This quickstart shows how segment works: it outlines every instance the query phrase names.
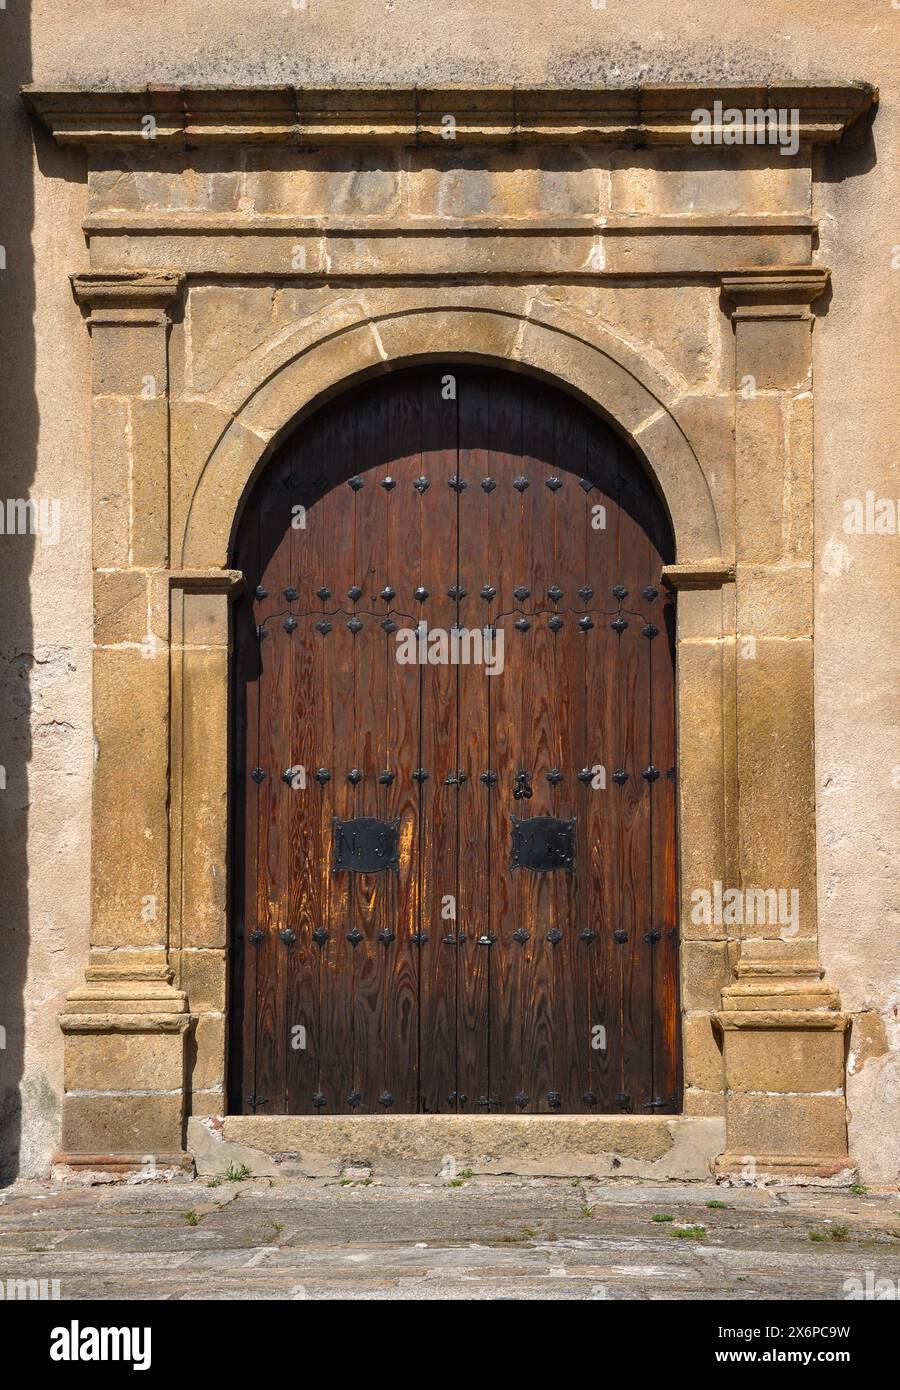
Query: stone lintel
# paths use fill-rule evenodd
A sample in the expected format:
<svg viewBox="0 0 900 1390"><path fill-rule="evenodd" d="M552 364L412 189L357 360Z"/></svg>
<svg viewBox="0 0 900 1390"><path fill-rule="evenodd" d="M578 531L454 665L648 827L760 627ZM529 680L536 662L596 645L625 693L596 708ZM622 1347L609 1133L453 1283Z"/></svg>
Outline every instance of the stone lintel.
<svg viewBox="0 0 900 1390"><path fill-rule="evenodd" d="M723 276L721 283L722 297L731 308L731 316L734 321L764 319L807 319L811 317L810 306L827 288L830 278L830 270L824 267L812 266L774 268L767 270L749 270L743 273Z"/></svg>
<svg viewBox="0 0 900 1390"><path fill-rule="evenodd" d="M686 146L699 144L693 112L701 108L712 116L716 105L749 113L788 112L803 146L835 141L877 102L877 89L863 82L810 83L775 85L736 84L727 86L672 84L584 89L526 88L507 86L416 88L187 87L156 85L127 90L44 90L32 85L21 92L27 109L49 128L58 142L93 147L114 145L191 147L206 144L446 144L447 116L452 117L458 142L589 142ZM749 118L746 136L758 144L760 132ZM744 137L744 126L727 131L735 143ZM773 159L778 159L778 145L769 143Z"/></svg>
<svg viewBox="0 0 900 1390"><path fill-rule="evenodd" d="M694 589L702 590L718 589L735 580L735 566L724 559L716 557L683 564L671 564L663 566L661 574L662 582L671 590Z"/></svg>

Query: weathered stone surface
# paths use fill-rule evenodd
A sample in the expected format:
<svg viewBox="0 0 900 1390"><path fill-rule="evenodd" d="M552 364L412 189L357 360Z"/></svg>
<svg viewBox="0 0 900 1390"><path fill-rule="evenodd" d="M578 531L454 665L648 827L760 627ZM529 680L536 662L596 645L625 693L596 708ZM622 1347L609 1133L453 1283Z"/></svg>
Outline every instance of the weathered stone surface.
<svg viewBox="0 0 900 1390"><path fill-rule="evenodd" d="M730 941L686 940L682 947L682 994L684 1007L689 1010L717 1010L721 1004L721 990L733 980L736 951L735 943Z"/></svg>
<svg viewBox="0 0 900 1390"><path fill-rule="evenodd" d="M738 398L736 405L736 460L735 464L736 556L740 564L772 564L781 559L785 549L784 535L785 417L781 397L758 395L748 399ZM741 377L739 357L737 372Z"/></svg>
<svg viewBox="0 0 900 1390"><path fill-rule="evenodd" d="M759 566L741 565L737 572L737 619L739 640L747 636L784 638L813 636L813 579L811 568L806 566Z"/></svg>
<svg viewBox="0 0 900 1390"><path fill-rule="evenodd" d="M186 337L189 344L187 379L191 393L210 391L226 372L256 349L273 328L274 288L270 286L207 286L192 287L188 295L186 317Z"/></svg>
<svg viewBox="0 0 900 1390"><path fill-rule="evenodd" d="M94 640L99 645L144 641L148 629L148 582L146 573L138 570L117 570L113 571L94 571Z"/></svg>
<svg viewBox="0 0 900 1390"><path fill-rule="evenodd" d="M241 191L240 159L232 153L223 157L219 152L195 150L190 154L149 152L146 147L138 153L125 151L92 155L88 181L91 211L160 211L200 208L209 213L237 210Z"/></svg>
<svg viewBox="0 0 900 1390"><path fill-rule="evenodd" d="M811 378L811 320L799 318L787 320L761 318L741 321L737 329L739 375L742 381L746 376L752 377L752 388L758 391L801 390L809 386Z"/></svg>
<svg viewBox="0 0 900 1390"><path fill-rule="evenodd" d="M93 799L93 944L142 946L166 940L167 763L168 674L164 657L143 655L139 649L106 649L94 651L94 730L97 747Z"/></svg>
<svg viewBox="0 0 900 1390"><path fill-rule="evenodd" d="M131 499L131 531L130 554L133 563L139 565L160 565L166 561L168 550L168 430L167 403L163 397L147 400L139 398L131 402L131 443L132 461L130 485Z"/></svg>
<svg viewBox="0 0 900 1390"><path fill-rule="evenodd" d="M184 1042L180 1033L97 1032L71 1033L67 1037L65 1052L65 1085L67 1091L84 1091L147 1090L174 1091L181 1087L184 1077Z"/></svg>
<svg viewBox="0 0 900 1390"><path fill-rule="evenodd" d="M127 567L130 562L130 523L129 490L131 459L131 433L130 404L126 399L102 398L94 400L91 419L91 440L93 495L92 554L95 567Z"/></svg>
<svg viewBox="0 0 900 1390"><path fill-rule="evenodd" d="M770 1031L739 1028L726 1030L727 1076L729 1088L733 1091L766 1092L839 1092L843 1084L844 1060L844 1029L781 1029Z"/></svg>
<svg viewBox="0 0 900 1390"><path fill-rule="evenodd" d="M713 1014L693 1013L685 1016L682 1021L682 1040L684 1052L684 1074L686 1087L712 1092L721 1092L724 1086L724 1066L720 1033L713 1027Z"/></svg>
<svg viewBox="0 0 900 1390"><path fill-rule="evenodd" d="M149 1181L149 1165L129 1182L92 1188L22 1183L7 1191L2 1220L8 1270L20 1277L59 1279L64 1299L229 1299L251 1314L254 1300L423 1301L584 1301L733 1300L752 1310L755 1300L825 1300L843 1303L874 1249L879 1278L900 1280L900 1259L896 1251L896 1193L857 1195L838 1190L716 1185L710 1181L664 1183L480 1177L452 1187L447 1179L387 1178L342 1184L334 1166L315 1181L293 1178L296 1169L317 1166L314 1154L286 1157L271 1175L255 1168L252 1151L245 1160L259 1177L208 1185L244 1158L224 1158L231 1146L220 1142L198 1180ZM672 1230L702 1224L705 1236L696 1243L673 1238ZM826 1237L840 1225L847 1239L811 1241L812 1232ZM674 1218L669 1224L651 1220L661 1212ZM197 1225L187 1223L186 1210L196 1213Z"/></svg>
<svg viewBox="0 0 900 1390"><path fill-rule="evenodd" d="M738 216L750 213L808 213L810 196L810 173L805 157L772 159L769 150L750 147L729 150L723 147L705 149L697 146L689 161L674 151L643 150L614 152L611 161L611 208L614 212L670 214L716 214Z"/></svg>
<svg viewBox="0 0 900 1390"><path fill-rule="evenodd" d="M193 1012L222 1011L225 1005L225 951L202 948L187 948L173 954L173 962L177 971L176 977L179 987L187 993L189 1005Z"/></svg>
<svg viewBox="0 0 900 1390"><path fill-rule="evenodd" d="M737 661L738 700L738 770L741 792L741 840L743 885L799 891L800 933L815 919L815 841L813 816L814 784L812 710L812 644L805 640L759 639L752 659Z"/></svg>
<svg viewBox="0 0 900 1390"><path fill-rule="evenodd" d="M408 208L411 216L474 219L495 216L524 217L542 214L555 218L589 215L598 216L604 209L606 180L601 153L599 165L588 151L559 149L523 152L476 150L455 147L449 142L446 150L410 151L408 166Z"/></svg>
<svg viewBox="0 0 900 1390"><path fill-rule="evenodd" d="M812 1162L817 1155L839 1157L847 1153L846 1110L843 1095L736 1095L729 1095L727 1106L728 1142L730 1151L749 1155L790 1157L805 1156Z"/></svg>
<svg viewBox="0 0 900 1390"><path fill-rule="evenodd" d="M452 1167L482 1172L528 1175L583 1176L600 1173L634 1177L686 1177L702 1181L724 1142L724 1123L717 1118L588 1116L378 1116L339 1117L235 1116L223 1120L224 1138L269 1153L317 1151L338 1157L342 1162L370 1166L374 1172L403 1171L411 1164L431 1166L433 1175Z"/></svg>
<svg viewBox="0 0 900 1390"><path fill-rule="evenodd" d="M400 211L400 156L397 150L373 151L349 148L326 151L280 152L269 150L249 153L247 157L244 195L253 211L260 213L297 214L303 216L388 216Z"/></svg>
<svg viewBox="0 0 900 1390"><path fill-rule="evenodd" d="M142 395L153 396L165 393L167 377L165 333L156 325L136 324L94 325L92 336L93 390L95 396L120 396L133 399Z"/></svg>
<svg viewBox="0 0 900 1390"><path fill-rule="evenodd" d="M187 1062L188 1082L192 1091L197 1092L223 1089L225 1073L225 1016L221 1013L201 1013L198 1017L192 1036L188 1043Z"/></svg>
<svg viewBox="0 0 900 1390"><path fill-rule="evenodd" d="M68 1095L64 1111L62 1137L62 1152L76 1154L171 1154L182 1149L182 1125L183 1101L180 1087L176 1094L156 1094Z"/></svg>

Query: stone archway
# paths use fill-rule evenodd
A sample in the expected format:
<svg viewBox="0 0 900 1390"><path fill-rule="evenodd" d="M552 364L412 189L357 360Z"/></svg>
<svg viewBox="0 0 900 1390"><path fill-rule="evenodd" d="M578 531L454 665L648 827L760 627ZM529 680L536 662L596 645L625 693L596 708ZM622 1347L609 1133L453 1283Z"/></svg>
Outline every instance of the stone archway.
<svg viewBox="0 0 900 1390"><path fill-rule="evenodd" d="M567 184L574 215L541 205L539 177L522 218L407 217L388 227L367 207L349 224L313 207L297 232L294 202L302 169L287 170L289 190L265 167L253 187L274 192L275 206L223 215L199 201L187 157L145 148L135 123L134 158L185 198L185 213L143 204L134 213L110 203L102 175L94 184L102 207L88 222L92 269L73 281L93 336L95 646L94 675L95 767L91 954L86 986L71 993L63 1016L68 1066L63 1152L84 1167L101 1151L126 1168L147 1152L180 1162L186 1117L224 1111L229 601L243 577L228 567L229 544L253 479L290 428L344 385L404 364L449 357L491 363L553 381L606 416L641 455L667 505L677 548L664 579L678 590L678 745L686 1072L685 1115L671 1122L683 1136L704 1132L702 1165L722 1149L727 1117L726 1169L754 1152L758 1170L799 1172L847 1167L841 1043L846 1020L817 966L809 501L812 481L810 305L827 285L828 272L811 264L813 230L805 194L795 215L771 218L769 183L790 194L777 162L767 183L739 163L728 171L741 212L698 220L678 169L694 159L689 114L705 94L680 92L659 136L682 147L676 165L650 150L652 211L644 214L646 179L624 164L609 217L596 215L608 149L592 149L587 192ZM276 298L287 284L297 306L252 323L223 373L202 390L190 375L194 301L212 288L230 315L243 294ZM692 920L692 893L716 886L797 888L805 908L799 932ZM58 137L111 147L124 135L120 108L63 94L61 115L48 97ZM419 153L420 123L371 121L371 94L353 95L363 114L351 133L361 143L410 141L405 174L426 201L434 182ZM803 102L807 145L839 134L863 98L834 91ZM485 131L509 149L559 140L555 98L539 97L533 130ZM246 94L231 94L206 131L224 171L243 135L221 112L257 110ZM323 171L348 126L318 123ZM684 310L693 353L708 360L699 376L675 344ZM616 1144L642 1126L667 1146L648 1117L617 1118ZM245 1139L279 1117L243 1118ZM285 135L266 107L265 134L277 142ZM621 129L602 125L601 144L623 142ZM595 1130L580 1136L585 1149L605 1146ZM122 836L125 818L141 826L139 836Z"/></svg>
<svg viewBox="0 0 900 1390"><path fill-rule="evenodd" d="M180 556L186 569L227 564L228 546L244 493L265 456L303 414L334 392L379 371L432 358L494 362L558 382L611 421L645 460L672 517L679 563L721 565L721 527L711 487L677 412L682 392L675 372L664 376L599 325L589 326L552 302L516 305L510 296L488 286L466 291L466 305L423 304L421 293L384 314L364 314L358 301L342 304L315 326L305 325L261 349L221 384L216 402L222 426L201 469L186 507Z"/></svg>

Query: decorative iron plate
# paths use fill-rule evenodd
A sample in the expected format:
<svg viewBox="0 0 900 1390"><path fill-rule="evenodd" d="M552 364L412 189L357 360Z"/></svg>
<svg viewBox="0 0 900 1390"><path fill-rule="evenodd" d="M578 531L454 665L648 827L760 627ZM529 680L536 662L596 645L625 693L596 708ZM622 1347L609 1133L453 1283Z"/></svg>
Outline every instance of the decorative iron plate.
<svg viewBox="0 0 900 1390"><path fill-rule="evenodd" d="M334 818L334 836L332 873L347 871L361 873L376 873L391 869L397 872L399 864L398 836L399 818L389 822L372 817L361 817L345 821Z"/></svg>
<svg viewBox="0 0 900 1390"><path fill-rule="evenodd" d="M574 873L575 839L575 819L563 820L547 816L540 816L524 819L512 816L512 834L509 866L511 870L525 868L537 873L544 873L562 869Z"/></svg>

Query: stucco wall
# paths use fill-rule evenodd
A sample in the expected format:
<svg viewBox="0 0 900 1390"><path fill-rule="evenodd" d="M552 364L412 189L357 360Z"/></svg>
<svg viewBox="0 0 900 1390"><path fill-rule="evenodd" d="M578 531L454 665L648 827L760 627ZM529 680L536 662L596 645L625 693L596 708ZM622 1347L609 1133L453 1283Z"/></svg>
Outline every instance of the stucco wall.
<svg viewBox="0 0 900 1390"><path fill-rule="evenodd" d="M28 34L22 5L0 13L8 71L4 80L4 110L16 133L6 209L4 295L5 496L61 499L61 532L56 547L22 535L0 541L4 578L0 757L8 782L0 795L6 892L0 1015L8 1040L0 1061L7 1114L14 1108L9 1088L23 1087L22 1172L41 1172L55 1146L63 1051L55 1020L67 990L80 979L86 955L91 741L89 698L90 587L87 413L90 343L66 276L83 265L84 156L58 149L38 131L33 174L27 173L31 135L14 95L17 85L129 87L153 83L608 83L863 79L879 86L882 103L867 146L822 152L812 204L822 229L818 259L833 270L833 292L814 334L816 401L816 616L819 920L822 962L854 1020L850 1066L851 1149L869 1181L891 1181L900 1171L900 1032L897 951L900 890L900 731L896 723L900 539L895 535L848 536L841 527L845 498L899 496L895 416L900 349L891 326L900 311L900 163L897 159L900 13L889 0L788 0L738 5L610 0L600 9L583 0L562 7L514 0L426 5L420 0L310 0L300 9L287 0L190 0L168 5L37 0Z"/></svg>

